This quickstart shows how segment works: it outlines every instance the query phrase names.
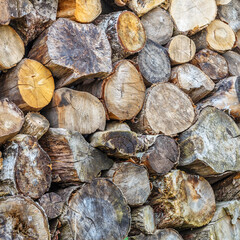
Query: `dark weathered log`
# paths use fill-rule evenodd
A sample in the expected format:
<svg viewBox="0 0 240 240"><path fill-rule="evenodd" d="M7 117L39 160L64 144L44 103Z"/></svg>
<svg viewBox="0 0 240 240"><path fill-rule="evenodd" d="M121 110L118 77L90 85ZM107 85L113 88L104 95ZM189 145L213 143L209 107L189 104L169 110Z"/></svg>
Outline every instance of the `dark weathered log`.
<svg viewBox="0 0 240 240"><path fill-rule="evenodd" d="M1 87L0 96L1 98L5 97L14 102L18 107L24 111L39 111L44 107L49 104L53 96L54 89L55 87L53 78L51 72L40 63L34 60L30 59L23 59L17 66L1 76Z"/></svg>
<svg viewBox="0 0 240 240"><path fill-rule="evenodd" d="M68 19L60 18L55 22L46 30L43 32L35 42L29 54L29 57L38 61L45 65L57 79L56 86L58 88L74 83L77 80L81 81L84 78L104 77L112 71L111 58L111 49L106 35L103 31L92 24L80 24Z"/></svg>
<svg viewBox="0 0 240 240"><path fill-rule="evenodd" d="M66 128L66 129L80 132L82 134L89 134L94 132L99 129L104 131L106 122L106 115L105 110L103 105L97 98L90 94L86 92L81 92L77 91L67 88L62 88L55 91L51 103L41 113L49 120L51 127L60 128Z"/></svg>
<svg viewBox="0 0 240 240"><path fill-rule="evenodd" d="M33 5L31 0L7 0L10 14L10 16L12 20L17 18L21 18L26 15L33 11Z"/></svg>
<svg viewBox="0 0 240 240"><path fill-rule="evenodd" d="M213 182L234 171L240 171L240 157L239 152L240 142L238 136L240 135L240 131L237 125L229 115L213 107L206 107L201 112L196 123L191 127L180 135L179 139L180 143L181 154L179 164L181 167L204 177L208 177Z"/></svg>
<svg viewBox="0 0 240 240"><path fill-rule="evenodd" d="M235 76L240 76L240 54L237 53L233 51L229 51L223 54L223 55L226 60L228 64L229 74Z"/></svg>
<svg viewBox="0 0 240 240"><path fill-rule="evenodd" d="M60 219L54 218L56 219L49 220L49 225L51 237L51 240L59 240L59 236L60 232L58 228L59 226L60 228L61 224L59 220Z"/></svg>
<svg viewBox="0 0 240 240"><path fill-rule="evenodd" d="M0 12L0 25L8 25L10 21L10 17L11 15L8 3L8 0L0 0L0 7L1 5Z"/></svg>
<svg viewBox="0 0 240 240"><path fill-rule="evenodd" d="M200 100L213 90L215 85L213 81L203 72L200 69L193 65L186 63L188 64L183 64L176 67L172 69L170 81L175 84L186 93L190 96L194 103L198 102Z"/></svg>
<svg viewBox="0 0 240 240"><path fill-rule="evenodd" d="M10 195L22 194L30 197L34 199L40 198L43 194L49 190L51 183L51 161L49 157L45 151L41 147L38 143L36 138L29 135L20 134L15 136L4 150L3 153L3 165L2 170L0 173L0 194L3 195L12 194Z"/></svg>
<svg viewBox="0 0 240 240"><path fill-rule="evenodd" d="M123 194L126 198L127 202L130 206L138 206L143 205L146 201L151 192L151 187L150 185L148 173L145 167L134 164L130 162L124 162L120 163L114 163L114 164L111 169L105 173L104 172L104 176L109 178L111 180L119 187Z"/></svg>
<svg viewBox="0 0 240 240"><path fill-rule="evenodd" d="M195 113L192 102L189 96L182 91L176 86L170 83L159 83L147 89L144 104L142 109L138 116L136 117L135 122L131 124L132 128L138 132L142 133L155 134L162 133L166 135L174 135L178 133L183 131L192 125L195 117Z"/></svg>
<svg viewBox="0 0 240 240"><path fill-rule="evenodd" d="M215 211L215 199L213 191L210 184L202 177L195 175L189 175L182 171L178 170L174 170L162 177L163 178L156 179L153 183L154 188L153 193L150 199L150 204L153 208L155 213L155 217L157 228L173 227L176 228L193 228L200 227L209 223L213 216Z"/></svg>
<svg viewBox="0 0 240 240"><path fill-rule="evenodd" d="M76 184L80 182L87 182L98 176L101 171L109 169L113 163L107 156L98 150L90 146L88 142L84 138L81 134L75 131L69 131L65 129L57 128L50 128L48 132L40 139L40 144L50 157L52 162L52 174L53 182L59 183L70 184Z"/></svg>
<svg viewBox="0 0 240 240"><path fill-rule="evenodd" d="M62 226L60 230L60 240L81 239L90 240L123 239L126 237L130 229L130 223L131 219L130 210L120 190L111 181L103 179L94 179L92 182L79 187L65 189L64 191L58 192L65 200L66 204L63 213L60 217L60 219Z"/></svg>
<svg viewBox="0 0 240 240"><path fill-rule="evenodd" d="M121 11L117 12L113 12L109 14L103 15L97 18L95 22L99 27L105 31L107 35L112 48L112 61L115 62L139 51L144 47L146 39L146 35L142 24L139 18L133 13L129 11Z"/></svg>
<svg viewBox="0 0 240 240"><path fill-rule="evenodd" d="M50 235L47 218L42 208L37 204L29 198L21 196L16 196L12 197L5 197L0 199L0 213L1 217L0 238L6 240L19 239L26 239L51 240Z"/></svg>

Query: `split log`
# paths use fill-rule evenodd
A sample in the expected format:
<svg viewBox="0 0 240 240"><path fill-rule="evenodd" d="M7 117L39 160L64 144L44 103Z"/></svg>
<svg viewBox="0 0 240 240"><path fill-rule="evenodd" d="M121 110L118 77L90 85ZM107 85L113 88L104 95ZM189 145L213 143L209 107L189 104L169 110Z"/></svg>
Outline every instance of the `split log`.
<svg viewBox="0 0 240 240"><path fill-rule="evenodd" d="M240 29L236 34L237 39L236 44L237 47L240 52Z"/></svg>
<svg viewBox="0 0 240 240"><path fill-rule="evenodd" d="M236 201L233 201L217 203L216 207L217 205L216 211L213 218L209 224L205 227L199 229L183 232L181 233L183 237L184 240L202 240L200 239L209 240L218 240L222 239L230 240L234 240L239 238L240 224L240 214L239 216L240 208L240 202L235 200Z"/></svg>
<svg viewBox="0 0 240 240"><path fill-rule="evenodd" d="M198 68L195 66L191 64L184 64L176 67L172 69L171 75L171 79L170 81L176 85L187 94L190 96L194 103L196 103L203 98L213 90L215 85L213 81L203 72Z"/></svg>
<svg viewBox="0 0 240 240"><path fill-rule="evenodd" d="M52 99L55 86L54 85L54 80L50 71L46 68L40 63L34 60L30 59L23 59L17 66L1 76L1 89L0 96L1 98L6 97L15 103L19 108L25 112L30 111L38 111L50 103L51 99Z"/></svg>
<svg viewBox="0 0 240 240"><path fill-rule="evenodd" d="M77 80L81 81L84 78L104 77L112 71L111 58L111 49L105 33L103 31L92 24L80 24L68 19L60 18L55 22L46 30L43 32L35 42L29 54L29 57L40 62L50 69L53 75L58 79L56 83L57 88L69 85L73 83Z"/></svg>
<svg viewBox="0 0 240 240"><path fill-rule="evenodd" d="M145 14L141 19L141 21L143 25L146 32L147 38L161 45L165 45L169 41L173 34L173 23L171 17L168 12L159 7L158 7Z"/></svg>
<svg viewBox="0 0 240 240"><path fill-rule="evenodd" d="M206 107L201 112L196 123L179 136L181 156L180 157L179 166L192 172L207 178L212 182L216 181L232 172L240 171L240 158L239 151L240 143L238 137L240 135L240 131L237 125L229 115L213 107Z"/></svg>
<svg viewBox="0 0 240 240"><path fill-rule="evenodd" d="M92 83L80 85L76 88L82 91L86 91L103 100L107 111L109 119L114 119L123 121L132 119L138 114L142 107L144 101L145 93L145 86L141 75L136 68L131 62L126 60L123 60L118 62L114 68L113 72L105 79L101 81L95 81Z"/></svg>
<svg viewBox="0 0 240 240"><path fill-rule="evenodd" d="M225 78L228 74L228 67L227 62L224 57L217 53L211 50L207 49L202 49L197 53L191 62L192 64L197 66L198 67L208 76L215 82L217 82L221 79Z"/></svg>
<svg viewBox="0 0 240 240"><path fill-rule="evenodd" d="M3 167L0 176L1 183L0 184L0 189L1 195L12 194L10 195L23 194L24 196L28 196L34 199L40 198L43 194L49 190L51 183L51 161L49 157L45 151L41 147L38 143L36 138L28 135L20 134L15 136L4 150L3 153Z"/></svg>
<svg viewBox="0 0 240 240"><path fill-rule="evenodd" d="M47 131L48 130L50 125L48 120L43 116L39 113L35 112L29 112L25 117L24 123L20 131L21 134L25 134L30 135L35 137L39 140Z"/></svg>
<svg viewBox="0 0 240 240"><path fill-rule="evenodd" d="M217 83L213 92L206 98L197 104L197 108L201 110L202 109L207 106L212 106L217 108L223 110L227 111L231 116L237 119L240 119L240 77L234 76L233 77L229 77L221 80Z"/></svg>
<svg viewBox="0 0 240 240"><path fill-rule="evenodd" d="M155 213L155 217L157 228L164 228L168 227L181 228L193 228L200 227L209 223L214 215L215 209L215 199L213 191L210 184L202 177L195 175L191 175L179 170L174 170L167 174L163 177L159 179L156 179L153 183L154 188L153 193L150 199L150 204L153 208Z"/></svg>
<svg viewBox="0 0 240 240"><path fill-rule="evenodd" d="M24 55L25 51L24 44L22 40L15 30L9 26L0 26L0 57L1 55L0 62L0 70L4 70L9 69L13 67L19 62L20 62Z"/></svg>
<svg viewBox="0 0 240 240"><path fill-rule="evenodd" d="M238 53L231 51L229 51L223 54L223 55L226 60L228 64L228 67L230 75L235 76L240 76L240 55Z"/></svg>
<svg viewBox="0 0 240 240"><path fill-rule="evenodd" d="M192 60L196 52L196 48L195 43L191 39L186 36L182 35L178 35L174 37L173 37L167 45L168 49L169 56L173 65L186 63Z"/></svg>
<svg viewBox="0 0 240 240"><path fill-rule="evenodd" d="M151 187L149 179L148 173L145 167L134 164L130 162L122 162L120 163L114 163L114 164L111 169L104 173L104 176L108 178L119 187L126 199L128 204L131 206L140 206L144 204L147 200L151 192Z"/></svg>
<svg viewBox="0 0 240 240"><path fill-rule="evenodd" d="M106 122L106 115L105 110L102 103L98 99L92 95L86 92L81 92L77 91L67 88L62 88L55 91L51 103L47 106L42 113L49 121L51 127L58 128L66 128L66 129L80 132L82 134L90 134L98 130L104 130Z"/></svg>
<svg viewBox="0 0 240 240"><path fill-rule="evenodd" d="M10 21L10 17L11 17L10 11L8 3L8 0L0 0L0 7L1 5L0 12L0 25L8 25Z"/></svg>
<svg viewBox="0 0 240 240"><path fill-rule="evenodd" d="M178 31L183 33L188 31L191 35L203 29L204 28L214 20L217 14L217 10L216 1L214 0L201 0L197 2L190 0L172 0L171 3L170 10L169 10Z"/></svg>
<svg viewBox="0 0 240 240"><path fill-rule="evenodd" d="M194 121L195 113L193 105L191 100L189 96L188 96L176 86L170 83L159 83L147 89L144 105L142 109L138 116L136 117L135 122L131 124L132 128L137 132L149 134L155 134L162 133L166 135L175 135L185 130L191 126Z"/></svg>
<svg viewBox="0 0 240 240"><path fill-rule="evenodd" d="M131 131L130 127L128 126L126 122L111 121L113 122L108 122L106 126L106 131L111 130L111 131L115 130L126 131Z"/></svg>
<svg viewBox="0 0 240 240"><path fill-rule="evenodd" d="M216 0L216 2L218 6L221 5L225 5L231 2L233 0Z"/></svg>
<svg viewBox="0 0 240 240"><path fill-rule="evenodd" d="M60 228L60 240L79 239L84 239L88 240L92 239L96 240L113 239L123 239L127 236L130 229L130 225L131 219L130 210L122 193L111 181L104 179L95 179L91 182L79 187L65 189L64 191L58 192L65 200L66 204L63 213L59 218L63 227Z"/></svg>
<svg viewBox="0 0 240 240"><path fill-rule="evenodd" d="M82 0L59 0L58 3L58 8L57 17L62 18L69 18L73 20L77 21L81 23L89 23L93 21L100 15L102 11L101 2L100 0L90 0L86 1Z"/></svg>
<svg viewBox="0 0 240 240"><path fill-rule="evenodd" d="M20 196L16 196L12 197L6 197L0 199L0 211L1 217L0 238L5 240L20 239L30 239L47 240L51 240L50 235L47 218L42 208L37 204L29 198L24 197Z"/></svg>
<svg viewBox="0 0 240 240"><path fill-rule="evenodd" d="M120 11L118 12L113 12L109 14L99 16L95 22L98 26L106 32L109 41L112 49L112 61L115 62L124 58L130 55L138 52L143 49L146 41L146 36L144 28L139 18L133 13L129 11Z"/></svg>
<svg viewBox="0 0 240 240"><path fill-rule="evenodd" d="M50 128L49 130L39 141L44 150L47 152L51 159L52 163L52 181L56 183L73 184L77 184L81 182L88 182L99 175L102 170L106 170L110 168L113 164L112 160L108 159L107 156L98 150L90 146L88 142L84 138L81 134L75 131L69 131L65 129L55 128Z"/></svg>
<svg viewBox="0 0 240 240"><path fill-rule="evenodd" d="M24 122L24 115L22 111L12 102L7 99L3 99L0 102L0 145L4 143L9 139L10 139L16 135L20 130Z"/></svg>

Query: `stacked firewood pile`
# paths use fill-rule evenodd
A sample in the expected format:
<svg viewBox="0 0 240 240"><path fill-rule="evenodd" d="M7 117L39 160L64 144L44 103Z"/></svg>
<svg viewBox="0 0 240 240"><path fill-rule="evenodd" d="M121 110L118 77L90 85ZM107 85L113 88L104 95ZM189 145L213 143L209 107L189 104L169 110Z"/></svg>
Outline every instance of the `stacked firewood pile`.
<svg viewBox="0 0 240 240"><path fill-rule="evenodd" d="M0 0L0 197L0 239L7 240L111 240L174 240L240 240L240 130L238 126L240 118L240 0L76 0Z"/></svg>

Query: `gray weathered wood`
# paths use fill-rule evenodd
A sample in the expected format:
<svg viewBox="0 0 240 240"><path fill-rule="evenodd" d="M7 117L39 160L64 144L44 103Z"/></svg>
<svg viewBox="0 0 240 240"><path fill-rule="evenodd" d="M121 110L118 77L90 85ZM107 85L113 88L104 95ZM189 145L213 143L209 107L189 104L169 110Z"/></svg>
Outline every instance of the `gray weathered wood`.
<svg viewBox="0 0 240 240"><path fill-rule="evenodd" d="M237 53L233 51L229 51L223 54L223 55L226 60L227 61L230 75L235 76L240 76L240 54Z"/></svg>

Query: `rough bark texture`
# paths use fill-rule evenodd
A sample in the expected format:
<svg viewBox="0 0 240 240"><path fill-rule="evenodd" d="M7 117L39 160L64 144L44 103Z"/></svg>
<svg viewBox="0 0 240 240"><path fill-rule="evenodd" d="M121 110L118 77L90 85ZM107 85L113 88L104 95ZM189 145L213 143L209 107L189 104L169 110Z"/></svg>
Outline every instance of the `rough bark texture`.
<svg viewBox="0 0 240 240"><path fill-rule="evenodd" d="M235 76L240 76L240 55L237 53L233 51L229 51L224 54L223 55L226 60L228 64L229 72L230 75Z"/></svg>

